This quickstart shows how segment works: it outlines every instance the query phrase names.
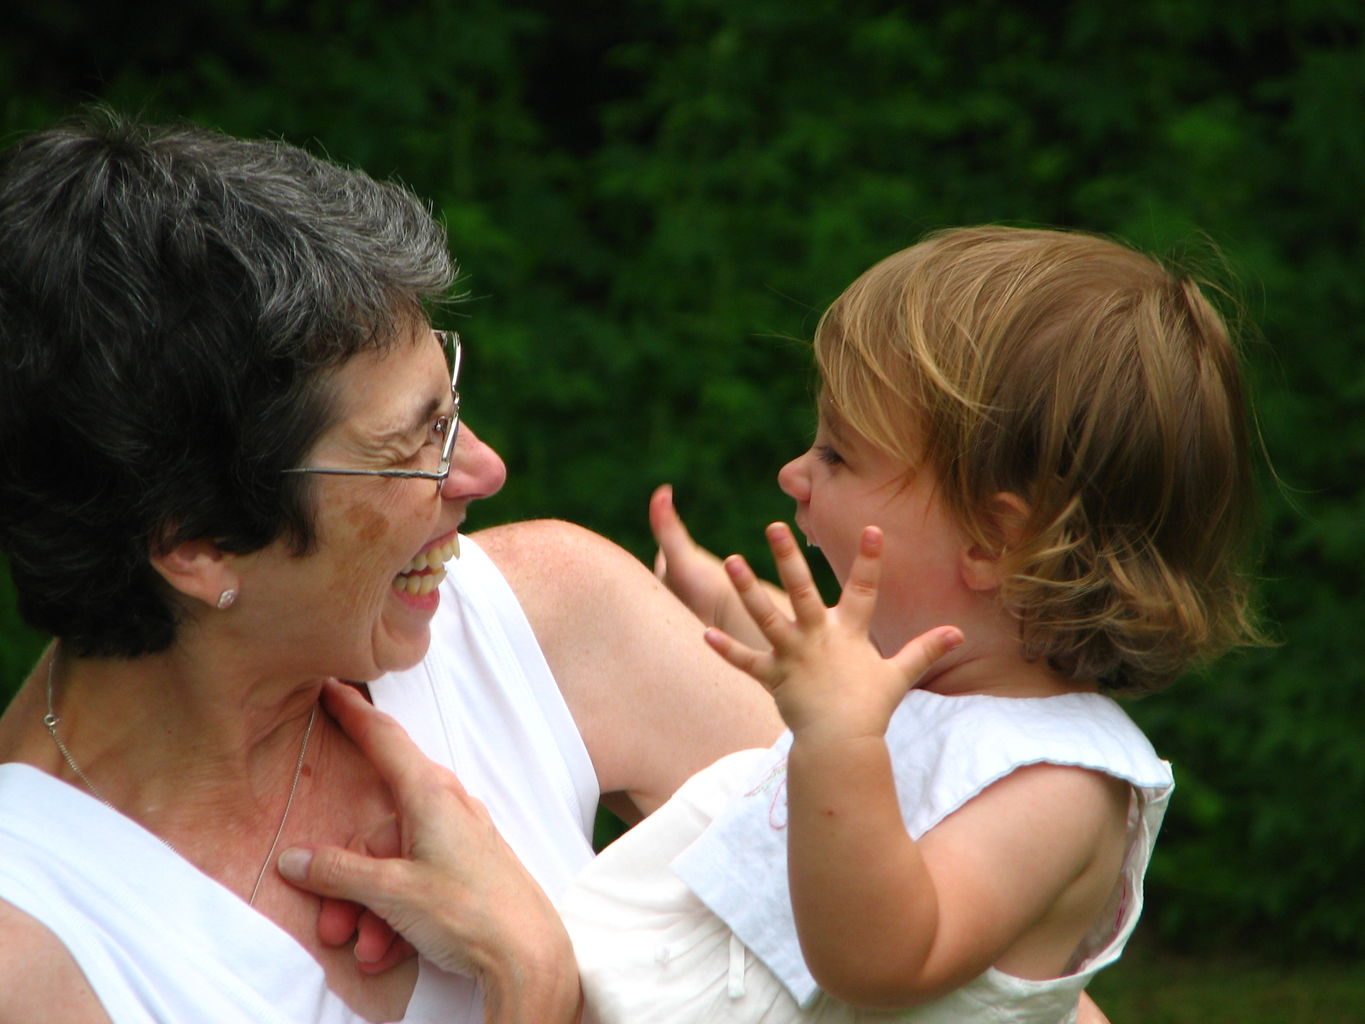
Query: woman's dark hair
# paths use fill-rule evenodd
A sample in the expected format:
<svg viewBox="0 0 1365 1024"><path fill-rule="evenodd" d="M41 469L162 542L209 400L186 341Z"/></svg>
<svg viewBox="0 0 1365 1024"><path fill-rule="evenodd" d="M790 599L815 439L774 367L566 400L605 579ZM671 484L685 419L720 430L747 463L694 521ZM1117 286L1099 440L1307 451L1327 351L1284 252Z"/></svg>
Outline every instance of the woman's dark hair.
<svg viewBox="0 0 1365 1024"><path fill-rule="evenodd" d="M300 463L329 421L327 373L361 351L385 348L449 288L453 276L443 233L419 199L397 186L327 163L285 143L237 140L192 126L150 127L98 109L60 126L25 138L0 155L0 549L8 556L22 616L33 626L59 636L78 654L131 656L163 650L174 641L178 606L148 555L191 539L210 539L225 550L244 554L286 537L299 555L314 543L307 483L280 471Z"/></svg>

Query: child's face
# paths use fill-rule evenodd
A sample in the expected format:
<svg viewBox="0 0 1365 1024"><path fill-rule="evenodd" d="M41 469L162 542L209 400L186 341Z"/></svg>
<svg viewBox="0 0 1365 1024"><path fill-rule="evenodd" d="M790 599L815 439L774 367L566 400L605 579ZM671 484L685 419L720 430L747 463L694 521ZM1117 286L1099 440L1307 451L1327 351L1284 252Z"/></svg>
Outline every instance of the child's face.
<svg viewBox="0 0 1365 1024"><path fill-rule="evenodd" d="M819 547L841 584L847 579L863 527L877 524L885 535L881 590L871 632L874 641L884 653L892 652L918 633L940 624L960 624L969 595L962 578L961 557L967 543L938 496L936 475L927 464L917 469L906 483L907 465L877 449L848 426L822 401L817 435L811 448L784 466L777 476L783 491L796 500L796 523L809 542Z"/></svg>

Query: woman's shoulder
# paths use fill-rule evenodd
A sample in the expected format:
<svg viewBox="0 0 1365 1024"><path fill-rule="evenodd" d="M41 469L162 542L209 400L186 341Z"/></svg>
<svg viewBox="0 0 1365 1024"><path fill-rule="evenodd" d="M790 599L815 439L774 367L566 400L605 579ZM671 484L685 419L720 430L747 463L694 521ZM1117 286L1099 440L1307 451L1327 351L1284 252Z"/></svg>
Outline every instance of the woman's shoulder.
<svg viewBox="0 0 1365 1024"><path fill-rule="evenodd" d="M6 994L0 1009L0 1024L44 1024L57 1020L74 1024L110 1024L110 1020L77 963L57 937L36 919L7 902L0 900L0 990Z"/></svg>
<svg viewBox="0 0 1365 1024"><path fill-rule="evenodd" d="M620 546L586 528L561 520L544 519L523 521L479 531L472 537L509 584L548 656L559 639L581 644L585 630L609 637L632 622L632 611L663 588L646 566Z"/></svg>
<svg viewBox="0 0 1365 1024"><path fill-rule="evenodd" d="M644 567L622 548L591 530L566 521L553 519L535 519L501 525L476 532L472 538L516 588L519 580L534 578L538 585L552 584L549 573L575 572L586 574L607 565Z"/></svg>

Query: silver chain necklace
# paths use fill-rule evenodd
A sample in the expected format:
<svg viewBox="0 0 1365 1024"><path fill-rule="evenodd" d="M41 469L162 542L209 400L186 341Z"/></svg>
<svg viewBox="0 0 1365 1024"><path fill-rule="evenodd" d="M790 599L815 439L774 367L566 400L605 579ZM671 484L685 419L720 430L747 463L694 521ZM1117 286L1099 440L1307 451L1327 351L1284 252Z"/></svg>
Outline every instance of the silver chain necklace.
<svg viewBox="0 0 1365 1024"><path fill-rule="evenodd" d="M54 670L59 648L54 644L47 669L46 680L47 713L42 720L66 763L96 799L112 810L118 810L99 790L89 778L74 758L56 730L60 720L54 709ZM281 838L297 792L312 732L316 721L318 704L314 703L309 717L285 807L271 845L259 870L247 904L253 906L272 858ZM161 842L178 855L183 856L163 837Z"/></svg>

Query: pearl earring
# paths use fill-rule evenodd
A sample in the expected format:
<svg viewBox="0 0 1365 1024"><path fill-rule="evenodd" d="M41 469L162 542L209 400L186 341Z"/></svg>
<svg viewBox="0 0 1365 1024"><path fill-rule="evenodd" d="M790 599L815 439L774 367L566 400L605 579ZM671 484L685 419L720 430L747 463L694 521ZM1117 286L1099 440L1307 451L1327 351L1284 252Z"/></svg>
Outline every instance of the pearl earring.
<svg viewBox="0 0 1365 1024"><path fill-rule="evenodd" d="M220 610L225 610L231 607L236 601L238 594L237 590L233 588L227 588L220 593L217 602L217 608Z"/></svg>

